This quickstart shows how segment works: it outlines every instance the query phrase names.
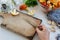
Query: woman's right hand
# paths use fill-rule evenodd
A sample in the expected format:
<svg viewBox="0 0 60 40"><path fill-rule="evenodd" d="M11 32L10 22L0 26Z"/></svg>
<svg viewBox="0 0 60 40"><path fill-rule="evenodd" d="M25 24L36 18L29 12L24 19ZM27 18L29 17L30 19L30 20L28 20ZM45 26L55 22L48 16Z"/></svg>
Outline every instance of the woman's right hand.
<svg viewBox="0 0 60 40"><path fill-rule="evenodd" d="M45 26L40 25L38 28L36 28L37 33L40 39L41 40L49 40L49 36L50 34L48 30L47 30ZM41 28L42 26L42 30L40 30Z"/></svg>

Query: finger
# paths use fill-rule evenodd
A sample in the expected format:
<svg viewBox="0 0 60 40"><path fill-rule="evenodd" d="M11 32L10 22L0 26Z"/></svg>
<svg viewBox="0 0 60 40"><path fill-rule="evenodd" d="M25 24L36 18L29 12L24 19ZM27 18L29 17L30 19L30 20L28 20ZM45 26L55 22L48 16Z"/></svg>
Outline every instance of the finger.
<svg viewBox="0 0 60 40"><path fill-rule="evenodd" d="M36 29L37 33L39 34L43 31L40 31L37 27Z"/></svg>
<svg viewBox="0 0 60 40"><path fill-rule="evenodd" d="M46 27L44 25L40 25L38 26L39 30L44 31L42 30L46 30Z"/></svg>
<svg viewBox="0 0 60 40"><path fill-rule="evenodd" d="M42 25L43 30L47 30L45 26L46 25Z"/></svg>
<svg viewBox="0 0 60 40"><path fill-rule="evenodd" d="M42 25L41 24L39 27L38 25L38 28L41 32L43 29Z"/></svg>

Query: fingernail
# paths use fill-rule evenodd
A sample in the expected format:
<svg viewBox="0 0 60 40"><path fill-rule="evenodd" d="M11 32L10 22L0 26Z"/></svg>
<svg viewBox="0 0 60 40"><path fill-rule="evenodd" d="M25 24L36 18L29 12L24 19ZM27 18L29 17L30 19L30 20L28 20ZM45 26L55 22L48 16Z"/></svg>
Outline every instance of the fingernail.
<svg viewBox="0 0 60 40"><path fill-rule="evenodd" d="M38 26L38 28L41 32L43 30L42 26L40 26L42 25Z"/></svg>

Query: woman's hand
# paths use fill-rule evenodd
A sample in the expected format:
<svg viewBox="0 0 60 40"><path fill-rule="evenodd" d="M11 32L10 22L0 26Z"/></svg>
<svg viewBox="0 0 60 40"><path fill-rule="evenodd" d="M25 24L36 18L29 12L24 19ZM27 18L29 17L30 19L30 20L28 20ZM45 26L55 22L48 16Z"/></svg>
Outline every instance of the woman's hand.
<svg viewBox="0 0 60 40"><path fill-rule="evenodd" d="M40 39L41 40L49 40L49 34L50 34L48 30L47 30L45 26L40 25L38 28L36 28L37 33ZM40 29L41 29L41 30L40 31Z"/></svg>

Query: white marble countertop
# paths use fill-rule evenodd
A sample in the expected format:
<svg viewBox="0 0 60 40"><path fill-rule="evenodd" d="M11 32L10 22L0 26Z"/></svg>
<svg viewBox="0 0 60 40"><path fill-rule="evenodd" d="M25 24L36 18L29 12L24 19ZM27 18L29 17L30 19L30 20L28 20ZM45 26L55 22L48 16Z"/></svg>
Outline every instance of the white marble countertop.
<svg viewBox="0 0 60 40"><path fill-rule="evenodd" d="M17 35L17 34L12 32L0 27L0 40L27 40L25 38L19 35ZM43 20L42 24L44 24L47 28L48 30L49 28L51 25L48 24L47 21L48 21L45 14L40 10L43 9L39 6L34 7L36 8L32 8L36 11L35 12L34 16ZM56 32L50 32L50 40L56 40L57 33L58 34L60 34L59 30L60 31L57 27L56 29ZM0 1L0 5L1 7L1 3L8 3L11 1L9 0L2 0ZM22 0L15 0L17 4L17 5L22 4ZM39 39L37 35L34 35L36 36L32 39L34 40L38 40ZM0 17L0 24L2 20L1 19ZM9 5L11 6L11 4ZM8 1L9 2L7 2L7 1ZM11 7L11 8L12 8L13 7Z"/></svg>

